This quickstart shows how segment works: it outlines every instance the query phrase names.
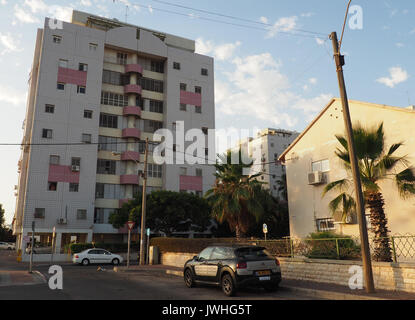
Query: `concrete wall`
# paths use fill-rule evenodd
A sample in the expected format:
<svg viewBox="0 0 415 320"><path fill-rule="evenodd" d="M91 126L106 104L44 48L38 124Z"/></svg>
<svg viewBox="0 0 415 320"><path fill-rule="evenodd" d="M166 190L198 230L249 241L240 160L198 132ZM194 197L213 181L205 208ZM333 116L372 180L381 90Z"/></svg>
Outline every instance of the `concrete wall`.
<svg viewBox="0 0 415 320"><path fill-rule="evenodd" d="M335 155L335 151L340 145L334 135L344 135L344 128L341 101L335 98L325 111L321 113L298 141L293 143L285 156L288 190L290 222L290 233L291 237L305 238L309 233L316 231L316 219L333 217L328 208L329 202L336 196L335 192L327 194L323 199L321 195L326 184L344 178L348 176L341 160ZM398 149L396 156L407 156L410 163L415 165L415 139L412 132L415 121L415 112L411 110L356 101L349 101L352 123L360 122L364 127L378 126L383 121L386 140L386 151L393 143L404 142L403 146ZM396 234L414 233L415 228L415 197L403 200L399 195L395 183L391 178L380 182L381 190L385 199L385 211L391 233ZM324 173L327 179L323 185L308 185L308 173L312 171L312 161L329 160L330 170ZM358 224L340 224L336 226L337 232L350 235L359 235ZM396 172L403 170L402 166L396 167Z"/></svg>
<svg viewBox="0 0 415 320"><path fill-rule="evenodd" d="M346 261L317 259L295 258L277 258L280 262L282 275L282 279L290 279L329 283L348 286L350 277L355 273L349 273L349 269L353 266L361 266L361 262L357 261ZM396 291L415 292L415 264L395 263L372 262L372 267L375 284L375 288L379 289ZM198 253L175 253L169 252L167 253L161 253L161 264L176 267L183 267L186 261L193 258Z"/></svg>

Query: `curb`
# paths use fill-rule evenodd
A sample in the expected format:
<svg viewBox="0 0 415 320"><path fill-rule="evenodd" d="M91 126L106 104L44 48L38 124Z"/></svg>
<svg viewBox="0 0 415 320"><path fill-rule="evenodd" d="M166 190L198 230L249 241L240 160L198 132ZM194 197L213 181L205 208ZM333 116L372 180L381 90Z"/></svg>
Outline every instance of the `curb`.
<svg viewBox="0 0 415 320"><path fill-rule="evenodd" d="M32 273L33 274L37 276L41 281L43 283L47 283L46 277L40 272L36 270L33 270Z"/></svg>
<svg viewBox="0 0 415 320"><path fill-rule="evenodd" d="M389 299L377 297L369 296L356 295L345 293L341 293L333 291L322 290L305 288L290 286L281 286L281 289L287 290L292 292L296 292L303 293L314 296L314 297L319 298L331 300L389 300Z"/></svg>

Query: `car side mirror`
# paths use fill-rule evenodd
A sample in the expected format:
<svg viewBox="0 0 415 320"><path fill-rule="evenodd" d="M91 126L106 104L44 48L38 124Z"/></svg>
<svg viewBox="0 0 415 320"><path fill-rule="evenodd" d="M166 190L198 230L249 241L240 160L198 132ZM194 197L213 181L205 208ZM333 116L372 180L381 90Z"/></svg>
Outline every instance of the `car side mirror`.
<svg viewBox="0 0 415 320"><path fill-rule="evenodd" d="M195 256L194 255L193 260L198 261L199 259L199 257L198 256Z"/></svg>

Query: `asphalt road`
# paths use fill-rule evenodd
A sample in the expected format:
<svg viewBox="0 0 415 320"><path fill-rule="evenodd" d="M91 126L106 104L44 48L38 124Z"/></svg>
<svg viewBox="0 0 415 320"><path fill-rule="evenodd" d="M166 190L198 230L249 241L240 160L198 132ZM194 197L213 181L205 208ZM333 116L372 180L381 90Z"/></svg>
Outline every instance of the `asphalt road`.
<svg viewBox="0 0 415 320"><path fill-rule="evenodd" d="M190 289L186 287L182 278L174 275L168 275L159 271L139 271L132 273L115 273L111 265L103 265L104 271L97 271L99 266L93 265L85 267L71 264L62 264L63 274L63 290L50 290L47 282L50 276L48 273L49 265L34 265L34 270L38 271L45 277L46 283L33 285L0 287L0 300L10 299L29 300L33 299L40 300L142 300L309 300L314 298L282 289L274 293L269 293L261 289L246 289L239 291L237 297L227 298L218 287L198 287ZM24 270L28 264L16 263L13 257L6 258L1 252L0 257L0 270Z"/></svg>

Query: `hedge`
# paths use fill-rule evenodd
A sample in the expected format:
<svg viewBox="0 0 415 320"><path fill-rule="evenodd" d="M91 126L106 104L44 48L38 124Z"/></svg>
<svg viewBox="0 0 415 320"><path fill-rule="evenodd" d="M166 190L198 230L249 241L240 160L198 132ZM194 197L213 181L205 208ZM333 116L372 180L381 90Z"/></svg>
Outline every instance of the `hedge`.
<svg viewBox="0 0 415 320"><path fill-rule="evenodd" d="M157 238L153 238L149 241L151 246L157 246L162 253L166 252L189 253L198 253L208 246L218 244L228 244L237 243L236 238L200 238L196 239L186 238L176 238L161 237ZM240 241L244 242L245 240Z"/></svg>
<svg viewBox="0 0 415 320"><path fill-rule="evenodd" d="M65 247L65 253L69 252L73 254L78 253L91 248L98 248L108 250L108 251L118 253L127 252L128 248L128 244L126 243L73 243L66 246ZM136 242L132 242L130 248L130 250L138 250L139 246L140 245Z"/></svg>

